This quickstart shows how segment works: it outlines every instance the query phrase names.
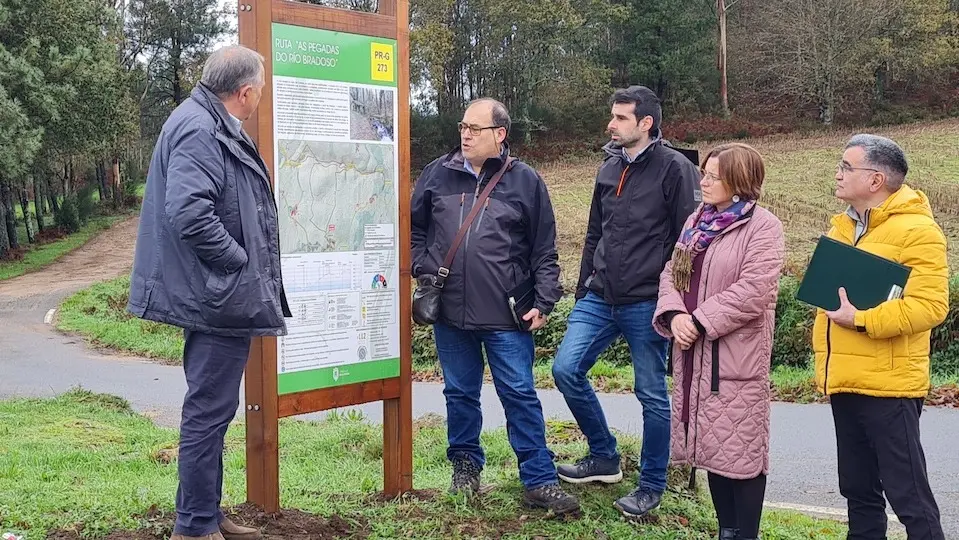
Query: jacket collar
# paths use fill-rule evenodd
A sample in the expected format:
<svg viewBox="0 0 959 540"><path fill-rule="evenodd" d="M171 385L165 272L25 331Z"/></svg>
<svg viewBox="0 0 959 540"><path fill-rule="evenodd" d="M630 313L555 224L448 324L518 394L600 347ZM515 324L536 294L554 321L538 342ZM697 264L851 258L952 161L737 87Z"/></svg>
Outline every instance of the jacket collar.
<svg viewBox="0 0 959 540"><path fill-rule="evenodd" d="M265 163L259 155L258 150L232 119L219 97L201 82L197 84L191 93L191 98L209 113L214 120L216 127L214 136L238 159L261 176L263 180L270 184L269 173Z"/></svg>
<svg viewBox="0 0 959 540"><path fill-rule="evenodd" d="M650 142L631 162L627 160L623 147L615 141L611 141L604 146L603 150L607 155L606 159L617 158L621 160L625 166L631 163L639 163L647 159L655 147L663 143L661 132L657 131L655 135Z"/></svg>
<svg viewBox="0 0 959 540"><path fill-rule="evenodd" d="M929 217L933 216L929 200L923 192L914 189L907 185L903 185L899 190L892 194L880 205L868 210L868 219L866 223L866 232L873 230L887 221L891 216L899 214L911 214L924 215ZM831 221L832 225L836 227L838 231L848 238L853 238L855 234L855 221L849 214L844 212L833 217Z"/></svg>
<svg viewBox="0 0 959 540"><path fill-rule="evenodd" d="M510 151L508 143L504 142L502 146L500 155L496 157L488 158L480 171L476 171L478 178L491 176L492 171L498 171L509 156ZM449 169L472 175L466 167L465 162L465 157L463 156L461 146L457 146L448 154L443 162L443 166Z"/></svg>

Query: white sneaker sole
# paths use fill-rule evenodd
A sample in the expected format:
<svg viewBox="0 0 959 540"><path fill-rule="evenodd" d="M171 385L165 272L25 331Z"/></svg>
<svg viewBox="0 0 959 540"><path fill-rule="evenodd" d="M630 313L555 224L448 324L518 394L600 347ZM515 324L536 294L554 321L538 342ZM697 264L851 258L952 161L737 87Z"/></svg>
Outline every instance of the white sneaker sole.
<svg viewBox="0 0 959 540"><path fill-rule="evenodd" d="M597 475L580 478L567 477L561 474L557 474L559 478L564 481L573 484L584 484L594 482L599 482L607 484L613 484L622 481L623 477L622 470L620 472L614 475Z"/></svg>

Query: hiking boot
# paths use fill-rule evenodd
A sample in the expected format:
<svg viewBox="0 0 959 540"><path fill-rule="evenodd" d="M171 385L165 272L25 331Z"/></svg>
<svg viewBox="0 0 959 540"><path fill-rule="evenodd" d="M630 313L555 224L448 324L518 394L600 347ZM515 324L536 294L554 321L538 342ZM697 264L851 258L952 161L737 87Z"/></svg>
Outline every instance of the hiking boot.
<svg viewBox="0 0 959 540"><path fill-rule="evenodd" d="M551 484L525 491L523 499L524 504L530 507L540 508L548 510L558 515L579 511L580 507L578 499L574 496L563 491L558 484Z"/></svg>
<svg viewBox="0 0 959 540"><path fill-rule="evenodd" d="M452 483L450 489L450 493L457 493L478 494L480 490L480 469L468 456L455 456L453 459L453 468Z"/></svg>
<svg viewBox="0 0 959 540"><path fill-rule="evenodd" d="M258 529L242 526L236 524L228 518L224 517L223 521L219 525L220 530L225 540L262 540L262 535Z"/></svg>
<svg viewBox="0 0 959 540"><path fill-rule="evenodd" d="M719 540L739 540L739 529L733 528L720 528L719 536Z"/></svg>
<svg viewBox="0 0 959 540"><path fill-rule="evenodd" d="M560 479L566 482L577 484L581 484L593 482L600 482L610 484L620 482L623 476L620 466L619 459L606 459L592 456L588 456L571 465L562 464L557 467L557 473Z"/></svg>
<svg viewBox="0 0 959 540"><path fill-rule="evenodd" d="M628 519L634 519L641 518L660 505L662 497L662 494L655 493L647 489L638 488L632 493L617 500L613 505Z"/></svg>
<svg viewBox="0 0 959 540"><path fill-rule="evenodd" d="M225 540L222 534L218 532L198 537L187 536L180 534L173 534L170 538L170 540Z"/></svg>

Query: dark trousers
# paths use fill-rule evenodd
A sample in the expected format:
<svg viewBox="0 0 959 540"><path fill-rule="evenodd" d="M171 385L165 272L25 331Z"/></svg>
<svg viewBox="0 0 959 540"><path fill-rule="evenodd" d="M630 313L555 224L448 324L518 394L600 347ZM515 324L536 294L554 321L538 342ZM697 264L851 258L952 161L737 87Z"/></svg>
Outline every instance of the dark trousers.
<svg viewBox="0 0 959 540"><path fill-rule="evenodd" d="M178 465L179 483L176 498L177 517L173 533L199 537L217 532L223 517L220 507L222 493L224 440L229 424L234 417L239 403L239 386L249 354L251 339L247 337L226 337L186 331L183 364L188 388L182 408Z"/></svg>
<svg viewBox="0 0 959 540"><path fill-rule="evenodd" d="M708 476L710 493L717 515L720 528L740 529L739 538L746 539L755 539L759 538L759 533L766 483L766 475L761 474L755 478L742 480L732 479L710 472Z"/></svg>
<svg viewBox="0 0 959 540"><path fill-rule="evenodd" d="M939 540L945 538L940 523L940 513L929 484L924 453L920 442L919 420L923 403L922 399L880 398L854 394L836 394L830 397L837 438L839 482L841 494L848 500L849 539L873 540L886 538L887 524L885 496L901 522L906 528L909 540Z"/></svg>

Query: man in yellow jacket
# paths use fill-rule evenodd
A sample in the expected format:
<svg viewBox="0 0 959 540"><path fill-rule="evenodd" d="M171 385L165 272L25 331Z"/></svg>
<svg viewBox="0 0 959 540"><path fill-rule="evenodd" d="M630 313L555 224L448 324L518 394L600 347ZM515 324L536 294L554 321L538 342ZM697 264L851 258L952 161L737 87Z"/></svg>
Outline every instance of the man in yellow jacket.
<svg viewBox="0 0 959 540"><path fill-rule="evenodd" d="M884 493L911 539L943 540L939 510L930 487L919 433L919 418L930 384L930 331L945 320L948 310L948 272L945 237L933 217L927 196L903 183L909 167L902 149L887 137L856 135L848 143L836 173L836 196L850 205L845 213L834 217L828 236L912 268L902 297L865 310L858 310L839 289L841 305L837 311L818 311L813 337L816 360L816 378L819 390L830 397L837 439L840 493L848 500L849 539L885 539L887 527Z"/></svg>

